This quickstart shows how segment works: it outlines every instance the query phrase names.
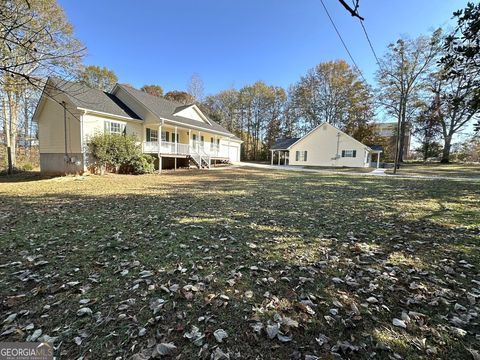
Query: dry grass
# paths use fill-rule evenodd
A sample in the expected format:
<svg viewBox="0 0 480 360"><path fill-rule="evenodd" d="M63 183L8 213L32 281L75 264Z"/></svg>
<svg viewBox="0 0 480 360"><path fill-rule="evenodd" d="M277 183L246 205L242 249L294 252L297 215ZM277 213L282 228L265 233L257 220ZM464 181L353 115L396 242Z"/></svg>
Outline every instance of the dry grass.
<svg viewBox="0 0 480 360"><path fill-rule="evenodd" d="M480 178L480 164L451 164L429 163L404 163L397 172L397 174L402 175L434 176L447 177L470 178ZM388 169L386 173L392 173L394 169Z"/></svg>
<svg viewBox="0 0 480 360"><path fill-rule="evenodd" d="M346 358L368 359L374 351L377 358L390 359L395 352L408 359L431 358L456 359L469 357L471 348L479 350L477 319L463 327L469 332L464 336L457 336L449 319L466 315L453 309L456 302L472 311L477 308L468 303L465 293L476 292L479 266L480 190L476 182L362 177L244 169L224 169L212 171L191 171L141 176L92 176L43 179L37 176L0 178L0 291L2 320L15 312L18 317L10 324L3 324L2 332L14 331L1 337L0 341L23 341L37 329L56 339L59 357L69 359L126 359L155 343L172 342L178 347L174 355L181 359L209 358L216 346L242 359L289 359L293 356L313 355L326 359L334 351ZM264 330L257 334L251 326L256 323L273 324L280 316L298 320L299 326L281 329L293 338L288 343L268 338ZM412 320L406 330L392 326L392 318L401 316L403 310L425 313L424 321ZM198 347L183 336L194 325L205 335L204 348ZM81 299L86 299L94 315L80 317L76 315ZM151 301L159 298L167 301L155 316L150 308ZM227 332L229 337L218 344L212 334L219 327ZM330 340L321 346L315 339L325 334ZM198 286L198 293L182 289L186 285ZM179 289L169 293L163 289L178 283ZM315 314L308 313L303 305L309 301ZM361 315L352 314L351 305L356 303ZM358 348L354 350L340 346L346 341ZM365 300L373 295L379 304L370 304ZM345 282L338 285L331 281L337 276ZM141 271L150 271L153 275L142 278ZM144 336L138 335L141 328L147 329ZM476 267L464 267L461 260ZM422 287L412 289L412 281ZM338 314L332 315L331 308L337 308ZM359 285L348 285L349 278Z"/></svg>

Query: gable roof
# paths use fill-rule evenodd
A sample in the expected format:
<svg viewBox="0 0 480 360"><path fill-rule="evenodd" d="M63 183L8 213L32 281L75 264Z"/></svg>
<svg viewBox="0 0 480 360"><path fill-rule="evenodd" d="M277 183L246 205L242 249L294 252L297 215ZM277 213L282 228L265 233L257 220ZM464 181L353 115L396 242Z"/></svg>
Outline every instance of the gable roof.
<svg viewBox="0 0 480 360"><path fill-rule="evenodd" d="M150 110L155 115L159 118L166 120L166 123L185 125L202 129L204 130L222 133L238 140L240 140L223 127L205 116L208 119L209 123L205 123L197 120L184 117L175 114L184 109L194 105L195 104L185 105L177 102L154 96L126 85L118 84L115 86L122 89Z"/></svg>
<svg viewBox="0 0 480 360"><path fill-rule="evenodd" d="M140 120L140 117L115 96L107 92L91 88L84 84L76 82L68 81L53 77L51 77L47 82L45 89L48 91L61 91L68 99L73 104L78 108L90 110L138 120Z"/></svg>
<svg viewBox="0 0 480 360"><path fill-rule="evenodd" d="M271 148L271 150L286 150L293 144L297 142L300 138L283 138L285 139L280 139L276 140L276 141Z"/></svg>
<svg viewBox="0 0 480 360"><path fill-rule="evenodd" d="M296 138L296 141L293 142L289 144L286 148L282 149L272 148L272 150L290 150L291 147L296 144L300 142L304 139L323 126L329 126L358 143L359 144L370 150L371 150L368 146L364 144L332 125L326 122L323 122L311 130L301 138ZM274 145L275 146L276 142Z"/></svg>

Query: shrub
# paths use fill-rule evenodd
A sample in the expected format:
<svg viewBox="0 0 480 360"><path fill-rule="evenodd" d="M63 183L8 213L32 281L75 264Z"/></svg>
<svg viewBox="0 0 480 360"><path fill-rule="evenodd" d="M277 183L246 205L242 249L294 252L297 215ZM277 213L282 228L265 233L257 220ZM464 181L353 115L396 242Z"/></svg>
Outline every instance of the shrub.
<svg viewBox="0 0 480 360"><path fill-rule="evenodd" d="M140 155L136 155L132 157L127 163L123 164L120 168L120 172L123 173L135 174L136 175L152 173L154 172L154 159L151 155L141 154Z"/></svg>
<svg viewBox="0 0 480 360"><path fill-rule="evenodd" d="M98 133L89 139L88 144L89 151L95 160L95 167L100 169L101 174L108 169L112 169L116 172L139 174L149 173L153 172L153 159L149 156L142 153L140 145L138 145L134 136L126 136L118 134L106 134Z"/></svg>
<svg viewBox="0 0 480 360"><path fill-rule="evenodd" d="M22 170L25 171L32 171L34 168L33 164L29 163L25 163L22 167Z"/></svg>

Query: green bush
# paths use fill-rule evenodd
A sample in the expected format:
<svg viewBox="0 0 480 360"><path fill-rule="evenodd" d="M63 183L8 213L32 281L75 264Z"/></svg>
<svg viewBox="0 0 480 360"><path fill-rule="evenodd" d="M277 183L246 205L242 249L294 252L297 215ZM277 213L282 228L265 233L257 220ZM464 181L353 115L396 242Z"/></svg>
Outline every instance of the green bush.
<svg viewBox="0 0 480 360"><path fill-rule="evenodd" d="M106 134L98 133L89 139L88 144L89 151L95 160L94 166L100 169L101 173L107 170L113 170L117 172L123 173L142 174L154 172L153 158L142 153L141 146L137 144L137 139L133 136L126 136L118 134Z"/></svg>
<svg viewBox="0 0 480 360"><path fill-rule="evenodd" d="M130 158L128 162L121 165L120 170L121 173L126 173L138 175L143 174L154 173L154 159L151 155L141 154L140 155L136 155Z"/></svg>

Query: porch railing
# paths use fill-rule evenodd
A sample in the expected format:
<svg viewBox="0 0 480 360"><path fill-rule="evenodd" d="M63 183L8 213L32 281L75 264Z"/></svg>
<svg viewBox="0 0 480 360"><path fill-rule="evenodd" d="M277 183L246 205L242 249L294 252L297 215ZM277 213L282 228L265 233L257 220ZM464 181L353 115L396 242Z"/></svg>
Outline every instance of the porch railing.
<svg viewBox="0 0 480 360"><path fill-rule="evenodd" d="M205 143L203 144L199 142L193 143L191 147L190 144L169 142L161 141L160 153L165 154L192 155L192 151L203 154L201 156L216 157L229 157L228 148L221 147L215 144ZM143 143L143 151L146 153L151 153L155 154L159 152L159 145L158 141L148 141Z"/></svg>

